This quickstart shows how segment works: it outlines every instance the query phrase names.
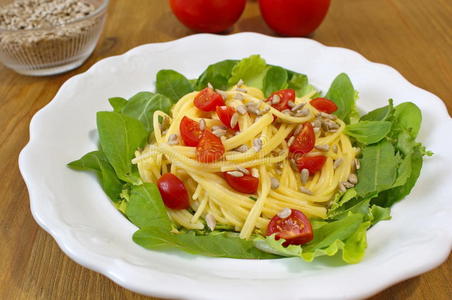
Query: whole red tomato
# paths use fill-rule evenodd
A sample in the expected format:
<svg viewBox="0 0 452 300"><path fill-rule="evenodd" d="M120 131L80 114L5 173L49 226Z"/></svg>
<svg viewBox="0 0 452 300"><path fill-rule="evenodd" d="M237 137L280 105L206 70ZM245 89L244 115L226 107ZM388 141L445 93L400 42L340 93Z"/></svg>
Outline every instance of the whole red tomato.
<svg viewBox="0 0 452 300"><path fill-rule="evenodd" d="M262 16L269 27L279 34L287 36L305 36L315 31L316 28L320 25L327 13L330 4L330 0L259 0L259 4Z"/></svg>
<svg viewBox="0 0 452 300"><path fill-rule="evenodd" d="M201 32L216 33L223 32L234 24L240 17L245 7L246 0L169 0L170 5L173 12L179 20L186 26L193 30Z"/></svg>

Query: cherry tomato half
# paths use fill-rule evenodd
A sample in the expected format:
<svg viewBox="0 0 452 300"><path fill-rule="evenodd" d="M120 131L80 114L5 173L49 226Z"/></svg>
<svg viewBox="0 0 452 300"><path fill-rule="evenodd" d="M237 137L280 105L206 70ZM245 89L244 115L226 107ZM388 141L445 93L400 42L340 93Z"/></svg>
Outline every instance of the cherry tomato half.
<svg viewBox="0 0 452 300"><path fill-rule="evenodd" d="M199 109L206 112L215 111L217 106L221 106L225 105L224 101L221 95L217 93L211 88L205 88L202 90L195 96L194 101L194 105Z"/></svg>
<svg viewBox="0 0 452 300"><path fill-rule="evenodd" d="M225 106L217 106L216 108L216 112L219 118L223 124L229 128L231 128L231 121L232 117L236 111L233 107ZM239 126L237 122L237 125L233 128L231 129L235 130L239 130Z"/></svg>
<svg viewBox="0 0 452 300"><path fill-rule="evenodd" d="M300 171L303 169L308 169L310 174L312 175L319 171L323 166L326 160L326 157L322 155L317 155L319 156L303 156L295 158L295 160L296 164Z"/></svg>
<svg viewBox="0 0 452 300"><path fill-rule="evenodd" d="M290 36L306 36L313 32L322 22L327 13L330 4L330 0L259 0L259 5L262 16L269 27L281 35Z"/></svg>
<svg viewBox="0 0 452 300"><path fill-rule="evenodd" d="M196 157L199 162L208 163L214 162L220 159L224 153L225 149L220 138L213 134L209 129L205 129L202 134L198 145L196 148Z"/></svg>
<svg viewBox="0 0 452 300"><path fill-rule="evenodd" d="M185 145L194 147L198 145L202 132L200 128L199 123L193 120L186 116L184 116L181 121L180 124L179 128L181 136L182 139Z"/></svg>
<svg viewBox="0 0 452 300"><path fill-rule="evenodd" d="M193 30L201 32L216 33L223 32L234 24L240 17L245 7L246 0L170 0L169 2L172 10L181 23Z"/></svg>
<svg viewBox="0 0 452 300"><path fill-rule="evenodd" d="M298 134L293 142L289 147L289 151L296 154L305 154L309 152L314 148L315 144L315 133L312 126L311 122L307 122L303 124L303 128L299 134Z"/></svg>
<svg viewBox="0 0 452 300"><path fill-rule="evenodd" d="M164 204L169 208L177 210L189 208L189 200L188 193L182 181L178 177L171 173L166 173L160 177L157 182L157 185L163 200Z"/></svg>
<svg viewBox="0 0 452 300"><path fill-rule="evenodd" d="M282 218L276 215L271 219L267 228L267 237L275 233L276 233L275 238L277 240L281 239L281 238L286 240L283 244L283 246L294 245L301 245L307 243L313 239L313 233L311 224L307 217L301 212L295 209L291 209L291 214L286 218Z"/></svg>
<svg viewBox="0 0 452 300"><path fill-rule="evenodd" d="M334 112L338 109L337 105L332 101L326 98L316 98L312 100L311 99L310 104L314 107L319 111L324 112L330 114Z"/></svg>
<svg viewBox="0 0 452 300"><path fill-rule="evenodd" d="M224 175L225 179L230 186L235 190L242 193L251 194L255 194L257 191L259 183L259 179L248 174L244 174L244 176L240 177L235 177L225 172Z"/></svg>
<svg viewBox="0 0 452 300"><path fill-rule="evenodd" d="M295 99L295 90L291 89L283 89L285 90L281 90L274 92L268 97L266 101L270 101L272 100L274 95L277 95L279 98L279 102L271 105L276 109L280 111L282 111L289 108L288 103L290 101L294 101Z"/></svg>

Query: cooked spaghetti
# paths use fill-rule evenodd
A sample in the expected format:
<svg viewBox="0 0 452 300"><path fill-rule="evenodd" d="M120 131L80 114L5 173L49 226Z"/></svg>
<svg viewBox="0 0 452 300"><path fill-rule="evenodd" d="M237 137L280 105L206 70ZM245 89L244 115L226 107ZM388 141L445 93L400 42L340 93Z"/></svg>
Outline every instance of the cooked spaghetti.
<svg viewBox="0 0 452 300"><path fill-rule="evenodd" d="M270 219L285 208L298 209L311 218L326 218L328 205L338 190L344 190L342 183L347 181L356 166L354 162L357 149L353 147L347 135L343 133L345 126L344 122L333 115L320 112L309 103L314 93L295 99L291 104L291 109L284 111L276 110L259 89L238 84L227 91L218 91L224 99L226 105L237 109L237 123L240 130L234 131L226 128L215 112L203 112L193 105L194 99L199 92L195 91L184 96L171 108L171 117L160 111L154 113L154 131L147 146L143 149L136 152L132 162L137 165L141 177L144 182L156 182L163 174L170 172L178 176L184 182L190 197L190 208L181 210L168 210L170 216L175 223L187 229L203 229L206 223L211 229L217 224L229 226L239 233L241 238L247 239L254 233L264 234ZM180 122L185 115L220 136L225 150L220 160L209 163L203 163L196 160L196 147L184 146L180 133ZM315 133L315 148L304 156L322 156L326 158L321 169L313 174L309 174L306 169L299 170L296 165L296 159L289 150L291 143L306 123L311 123ZM255 195L244 194L233 189L224 178L225 171L234 176L241 176L246 173L259 178L259 186Z"/></svg>

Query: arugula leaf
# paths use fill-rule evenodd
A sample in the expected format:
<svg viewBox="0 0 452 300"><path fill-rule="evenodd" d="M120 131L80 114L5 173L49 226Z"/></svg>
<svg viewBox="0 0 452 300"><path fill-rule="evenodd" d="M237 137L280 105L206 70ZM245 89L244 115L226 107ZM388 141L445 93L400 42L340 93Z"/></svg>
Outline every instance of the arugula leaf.
<svg viewBox="0 0 452 300"><path fill-rule="evenodd" d="M114 169L119 179L133 184L137 184L142 181L137 173L136 167L132 165L131 161L134 156L134 152L145 144L148 136L148 133L141 122L128 116L115 112L97 112L97 126L99 133L99 138L101 147L107 159Z"/></svg>
<svg viewBox="0 0 452 300"><path fill-rule="evenodd" d="M123 183L118 179L113 168L108 161L104 153L100 150L87 153L80 159L69 163L68 166L73 169L78 170L91 171L95 172L100 183L103 189L108 196L112 201L116 202L120 200L120 194L122 190Z"/></svg>
<svg viewBox="0 0 452 300"><path fill-rule="evenodd" d="M246 85L262 89L263 79L268 68L265 60L260 57L260 55L252 55L246 58L245 58L240 61L232 68L231 75L228 82L229 86L235 85L241 78Z"/></svg>
<svg viewBox="0 0 452 300"><path fill-rule="evenodd" d="M200 90L206 87L209 82L214 87L218 89L225 90L229 87L228 81L231 76L232 69L236 65L238 61L234 60L225 60L208 66L206 70L201 74L197 80L195 86L194 84L196 90Z"/></svg>
<svg viewBox="0 0 452 300"><path fill-rule="evenodd" d="M199 254L214 257L223 257L249 259L260 259L277 258L275 255L264 252L254 247L254 242L242 239L237 235L232 235L225 232L214 232L207 235L198 236L192 231L185 233L173 234L159 227L149 227L138 230L134 235L133 239L136 243L147 249L159 250L163 250L175 248L194 254Z"/></svg>
<svg viewBox="0 0 452 300"><path fill-rule="evenodd" d="M338 110L334 114L347 123L349 122L349 115L355 102L355 91L350 79L347 74L341 73L335 78L330 87L325 97L336 103Z"/></svg>
<svg viewBox="0 0 452 300"><path fill-rule="evenodd" d="M358 171L358 183L356 186L356 190L359 196L365 197L372 193L382 191L391 187L395 180L397 169L397 160L394 152L394 148L390 142L384 140L377 144L365 147L362 151L362 159L360 159L361 168Z"/></svg>
<svg viewBox="0 0 452 300"><path fill-rule="evenodd" d="M123 108L127 103L127 100L121 97L111 97L113 98L109 98L108 100L113 109L113 111L117 112L121 112Z"/></svg>
<svg viewBox="0 0 452 300"><path fill-rule="evenodd" d="M123 108L122 113L126 115L134 118L142 122L148 132L153 131L153 115L155 111L159 110L168 113L172 105L171 100L165 96L160 94L156 94L148 92L140 92L135 95L131 97L127 103Z"/></svg>
<svg viewBox="0 0 452 300"><path fill-rule="evenodd" d="M273 92L283 89L287 87L287 82L288 76L287 72L284 68L276 66L271 66L267 71L263 79L263 91L265 96L268 97Z"/></svg>
<svg viewBox="0 0 452 300"><path fill-rule="evenodd" d="M346 126L345 131L346 134L355 138L359 142L367 145L376 143L383 139L391 130L392 123L388 121L361 121L354 124L350 124Z"/></svg>
<svg viewBox="0 0 452 300"><path fill-rule="evenodd" d="M362 122L363 121L385 121L390 120L394 112L393 101L392 99L389 99L389 104L383 107L375 109L375 110L369 112L361 117Z"/></svg>
<svg viewBox="0 0 452 300"><path fill-rule="evenodd" d="M173 70L161 70L157 73L156 80L156 92L163 95L167 97L171 100L173 104L177 102L181 97L193 91L193 86L187 78L181 74Z"/></svg>
<svg viewBox="0 0 452 300"><path fill-rule="evenodd" d="M146 227L158 227L162 230L170 231L172 229L170 220L159 191L156 185L152 183L144 183L137 186L133 186L131 190L130 199L126 211L126 216L137 226L141 228Z"/></svg>
<svg viewBox="0 0 452 300"><path fill-rule="evenodd" d="M420 109L413 103L409 102L405 102L396 106L394 110L394 130L405 130L410 133L410 134L415 139L419 131L422 119L422 115Z"/></svg>

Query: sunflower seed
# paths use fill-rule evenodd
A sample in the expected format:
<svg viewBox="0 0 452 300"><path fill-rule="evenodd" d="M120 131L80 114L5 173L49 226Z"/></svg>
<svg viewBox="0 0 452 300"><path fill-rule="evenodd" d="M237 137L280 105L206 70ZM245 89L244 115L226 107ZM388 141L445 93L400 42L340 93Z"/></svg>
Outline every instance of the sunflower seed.
<svg viewBox="0 0 452 300"><path fill-rule="evenodd" d="M241 79L237 82L236 86L237 84L237 87L241 87L244 83L245 82Z"/></svg>
<svg viewBox="0 0 452 300"><path fill-rule="evenodd" d="M252 176L256 178L259 178L259 173L258 169L254 168L252 168L251 171Z"/></svg>
<svg viewBox="0 0 452 300"><path fill-rule="evenodd" d="M304 167L301 171L301 180L302 184L306 184L309 178L309 170L305 168Z"/></svg>
<svg viewBox="0 0 452 300"><path fill-rule="evenodd" d="M278 179L273 177L271 179L271 188L273 189L277 189L280 185L280 183Z"/></svg>
<svg viewBox="0 0 452 300"><path fill-rule="evenodd" d="M253 147L256 152L260 151L262 148L263 143L261 139L259 138L255 138L253 141Z"/></svg>
<svg viewBox="0 0 452 300"><path fill-rule="evenodd" d="M215 91L222 96L223 99L226 99L227 97L227 93L224 91L217 89Z"/></svg>
<svg viewBox="0 0 452 300"><path fill-rule="evenodd" d="M305 193L303 194L311 195L313 194L312 191L307 188L304 187L300 187L300 192Z"/></svg>
<svg viewBox="0 0 452 300"><path fill-rule="evenodd" d="M338 129L339 127L339 126L336 122L329 120L325 120L325 122L327 125L328 129Z"/></svg>
<svg viewBox="0 0 452 300"><path fill-rule="evenodd" d="M235 128L237 124L239 115L237 114L239 113L234 113L231 118L230 122L230 126L231 128Z"/></svg>
<svg viewBox="0 0 452 300"><path fill-rule="evenodd" d="M239 92L246 93L247 93L247 90L242 88L237 87L235 90Z"/></svg>
<svg viewBox="0 0 452 300"><path fill-rule="evenodd" d="M349 188L355 187L353 186L355 185L349 182L343 182L344 187Z"/></svg>
<svg viewBox="0 0 452 300"><path fill-rule="evenodd" d="M238 170L243 173L247 175L249 175L250 172L248 171L249 170L241 166L237 166L237 170Z"/></svg>
<svg viewBox="0 0 452 300"><path fill-rule="evenodd" d="M315 134L319 133L320 132L320 128L316 127L314 127L313 130Z"/></svg>
<svg viewBox="0 0 452 300"><path fill-rule="evenodd" d="M212 132L212 133L218 137L220 137L224 136L227 132L226 130L221 129L217 129Z"/></svg>
<svg viewBox="0 0 452 300"><path fill-rule="evenodd" d="M295 107L296 106L295 102L291 101L288 101L287 105L291 108Z"/></svg>
<svg viewBox="0 0 452 300"><path fill-rule="evenodd" d="M332 147L332 151L335 153L339 152L338 151L338 147L337 144L334 144Z"/></svg>
<svg viewBox="0 0 452 300"><path fill-rule="evenodd" d="M333 166L334 169L336 169L343 163L343 159L341 158L339 158L335 160Z"/></svg>
<svg viewBox="0 0 452 300"><path fill-rule="evenodd" d="M343 183L341 181L338 185L338 187L341 192L346 192L346 189Z"/></svg>
<svg viewBox="0 0 452 300"><path fill-rule="evenodd" d="M335 120L337 117L334 115L322 112L319 113L320 116L331 120Z"/></svg>
<svg viewBox="0 0 452 300"><path fill-rule="evenodd" d="M208 213L205 218L206 223L210 230L213 231L215 229L216 225L216 220L214 216L212 214Z"/></svg>
<svg viewBox="0 0 452 300"><path fill-rule="evenodd" d="M289 147L291 146L295 139L295 136L291 136L288 141L287 144Z"/></svg>
<svg viewBox="0 0 452 300"><path fill-rule="evenodd" d="M239 93L235 93L237 94L234 94L234 99L239 100L243 100L244 98L245 97L241 94Z"/></svg>
<svg viewBox="0 0 452 300"><path fill-rule="evenodd" d="M277 216L283 219L287 218L288 217L292 214L292 212L290 208L285 208L283 209L279 212L278 212Z"/></svg>
<svg viewBox="0 0 452 300"><path fill-rule="evenodd" d="M302 109L298 111L297 111L295 115L297 117L305 117L309 115L310 113L309 109Z"/></svg>
<svg viewBox="0 0 452 300"><path fill-rule="evenodd" d="M275 105L273 104L278 104L280 101L280 96L276 94L272 96L271 103L271 104Z"/></svg>
<svg viewBox="0 0 452 300"><path fill-rule="evenodd" d="M178 144L178 135L176 134L171 134L168 138L168 144L173 145Z"/></svg>
<svg viewBox="0 0 452 300"><path fill-rule="evenodd" d="M206 123L204 119L200 119L199 123L199 127L201 131L205 130L206 127Z"/></svg>
<svg viewBox="0 0 452 300"><path fill-rule="evenodd" d="M281 111L281 113L286 114L290 114L291 111L288 109L284 109L286 110Z"/></svg>
<svg viewBox="0 0 452 300"><path fill-rule="evenodd" d="M329 150L329 146L328 144L325 144L321 145L315 145L315 147L316 149L321 151L324 152L328 152Z"/></svg>
<svg viewBox="0 0 452 300"><path fill-rule="evenodd" d="M298 167L294 159L292 157L289 161L291 168L295 170L298 170Z"/></svg>
<svg viewBox="0 0 452 300"><path fill-rule="evenodd" d="M358 183L358 179L356 175L352 173L351 173L348 178L348 181L352 184L356 184Z"/></svg>
<svg viewBox="0 0 452 300"><path fill-rule="evenodd" d="M243 177L244 175L242 172L238 171L229 171L226 173L234 177Z"/></svg>
<svg viewBox="0 0 452 300"><path fill-rule="evenodd" d="M243 105L238 105L236 108L238 113L242 115L246 114L247 112L246 107Z"/></svg>
<svg viewBox="0 0 452 300"><path fill-rule="evenodd" d="M212 131L219 130L226 130L227 128L223 125L216 125L211 127Z"/></svg>
<svg viewBox="0 0 452 300"><path fill-rule="evenodd" d="M311 123L314 128L320 128L322 124L322 121L320 119L316 119Z"/></svg>
<svg viewBox="0 0 452 300"><path fill-rule="evenodd" d="M305 103L301 103L297 105L296 105L291 108L291 112L292 111L294 112L299 110L302 109L305 105Z"/></svg>
<svg viewBox="0 0 452 300"><path fill-rule="evenodd" d="M208 81L207 87L211 89L213 89L213 87L211 83L209 82Z"/></svg>
<svg viewBox="0 0 452 300"><path fill-rule="evenodd" d="M303 127L303 126L302 124L298 124L295 129L293 135L296 136L300 133Z"/></svg>
<svg viewBox="0 0 452 300"><path fill-rule="evenodd" d="M354 161L355 166L356 170L359 170L360 168L360 161L359 160L355 158Z"/></svg>
<svg viewBox="0 0 452 300"><path fill-rule="evenodd" d="M247 151L248 151L248 146L244 144L234 149L237 151L243 153Z"/></svg>
<svg viewBox="0 0 452 300"><path fill-rule="evenodd" d="M262 109L262 113L266 113L270 111L271 110L270 106L266 106Z"/></svg>

